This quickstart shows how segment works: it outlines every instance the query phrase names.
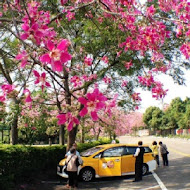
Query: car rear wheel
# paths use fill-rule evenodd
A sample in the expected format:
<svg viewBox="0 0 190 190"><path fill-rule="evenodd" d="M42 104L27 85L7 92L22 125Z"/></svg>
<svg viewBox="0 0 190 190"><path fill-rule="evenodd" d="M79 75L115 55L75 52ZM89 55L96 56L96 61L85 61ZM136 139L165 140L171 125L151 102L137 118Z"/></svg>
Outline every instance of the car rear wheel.
<svg viewBox="0 0 190 190"><path fill-rule="evenodd" d="M145 175L148 173L148 168L147 164L143 164L142 169L142 174Z"/></svg>
<svg viewBox="0 0 190 190"><path fill-rule="evenodd" d="M82 169L82 171L80 173L80 177L82 180L87 182L92 180L93 178L94 180L95 174L95 173L93 169L91 168L86 168Z"/></svg>

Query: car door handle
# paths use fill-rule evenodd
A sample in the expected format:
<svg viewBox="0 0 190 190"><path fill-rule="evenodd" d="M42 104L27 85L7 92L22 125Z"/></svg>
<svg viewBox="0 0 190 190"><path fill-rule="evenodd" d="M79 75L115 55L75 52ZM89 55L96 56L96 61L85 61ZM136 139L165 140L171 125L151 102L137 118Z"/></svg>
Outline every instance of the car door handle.
<svg viewBox="0 0 190 190"><path fill-rule="evenodd" d="M119 162L121 160L119 159L115 159L115 162Z"/></svg>

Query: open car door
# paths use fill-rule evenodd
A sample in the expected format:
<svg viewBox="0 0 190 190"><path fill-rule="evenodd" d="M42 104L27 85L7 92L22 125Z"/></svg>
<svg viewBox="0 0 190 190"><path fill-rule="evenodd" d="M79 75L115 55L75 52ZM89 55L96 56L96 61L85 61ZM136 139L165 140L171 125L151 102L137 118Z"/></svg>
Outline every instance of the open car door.
<svg viewBox="0 0 190 190"><path fill-rule="evenodd" d="M99 160L99 176L121 176L121 155L123 151L123 147L113 147L115 148L110 148L104 151L101 156Z"/></svg>

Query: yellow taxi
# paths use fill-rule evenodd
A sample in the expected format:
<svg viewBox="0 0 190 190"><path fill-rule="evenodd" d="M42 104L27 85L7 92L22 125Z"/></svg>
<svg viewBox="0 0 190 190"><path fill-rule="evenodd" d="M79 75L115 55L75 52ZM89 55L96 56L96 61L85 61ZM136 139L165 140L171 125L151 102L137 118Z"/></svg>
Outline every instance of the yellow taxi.
<svg viewBox="0 0 190 190"><path fill-rule="evenodd" d="M135 174L135 157L133 157L134 154L138 146L137 145L127 144L104 144L106 145L101 145L88 149L80 154L83 161L83 165L78 167L78 174L80 178L84 181L90 181L95 178L117 176L131 175ZM152 151L149 147L150 146L142 145L145 149L144 157L143 170L143 175L144 175L156 169L157 166L153 156ZM63 167L64 169L65 161L67 159L62 159L57 167L57 174L62 177L67 178L68 178L68 175L64 172Z"/></svg>

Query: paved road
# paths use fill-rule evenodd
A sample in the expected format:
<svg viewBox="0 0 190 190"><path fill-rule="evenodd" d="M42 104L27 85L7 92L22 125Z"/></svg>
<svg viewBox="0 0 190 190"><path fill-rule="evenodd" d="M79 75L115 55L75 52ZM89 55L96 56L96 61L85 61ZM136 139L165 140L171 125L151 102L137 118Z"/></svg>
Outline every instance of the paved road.
<svg viewBox="0 0 190 190"><path fill-rule="evenodd" d="M142 140L144 144L150 145L154 140L161 141L168 146L169 150L169 167L158 167L155 173L144 176L142 182L133 183L134 176L117 177L97 179L95 181L86 183L82 182L79 182L79 190L161 190L190 190L190 141L186 140L155 137L135 137L123 136L119 138L120 143L136 143L140 140ZM40 184L33 189L36 190L63 190L66 183L66 181L62 184L58 181L45 181Z"/></svg>

